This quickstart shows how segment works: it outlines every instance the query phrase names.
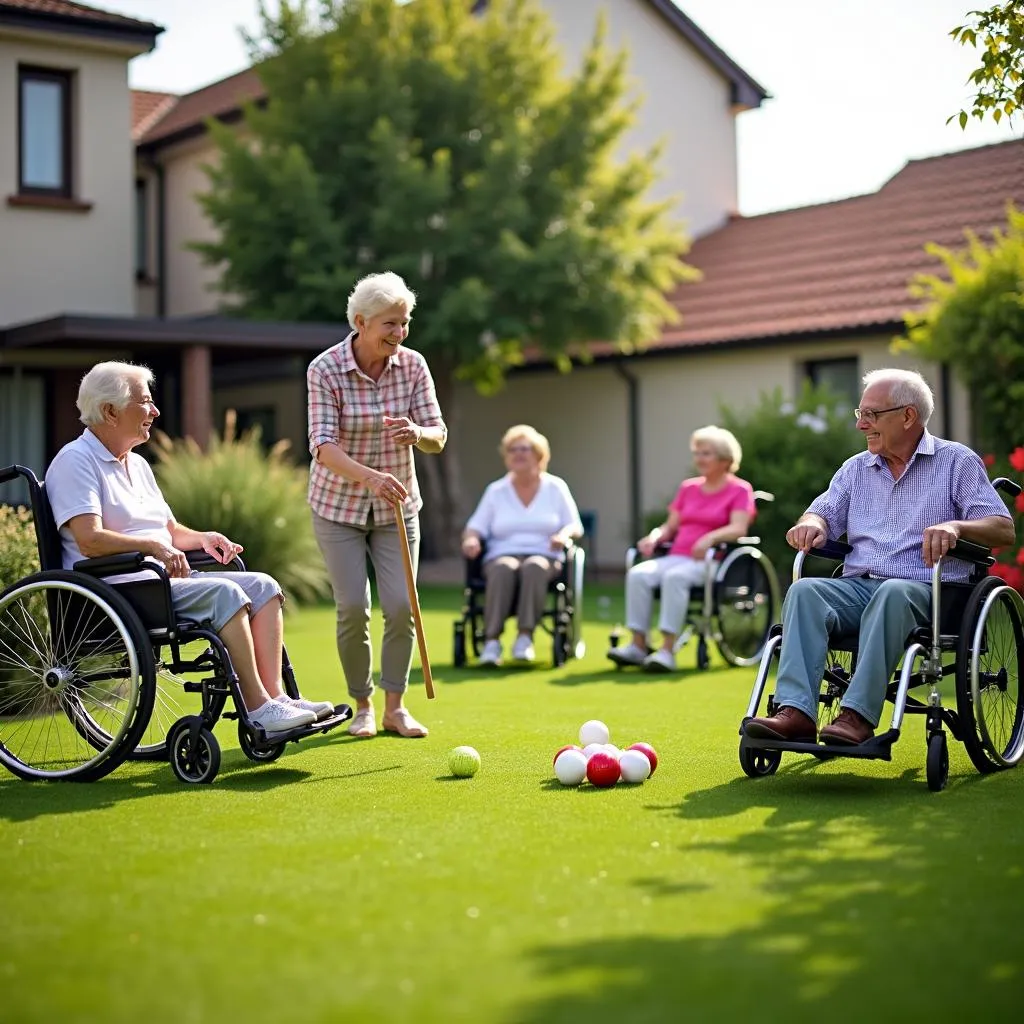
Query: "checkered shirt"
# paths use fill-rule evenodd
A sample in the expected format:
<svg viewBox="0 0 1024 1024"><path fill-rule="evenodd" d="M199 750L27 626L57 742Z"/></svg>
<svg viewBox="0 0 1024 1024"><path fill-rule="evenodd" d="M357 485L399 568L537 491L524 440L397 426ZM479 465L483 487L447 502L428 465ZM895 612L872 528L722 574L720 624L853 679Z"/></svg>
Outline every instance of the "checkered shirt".
<svg viewBox="0 0 1024 1024"><path fill-rule="evenodd" d="M336 522L363 525L372 511L375 524L394 521L394 508L389 502L375 498L366 486L336 474L317 460L318 446L333 441L357 462L397 477L410 493L405 505L406 515L419 511L423 504L418 485L412 446L399 446L390 441L383 429L383 416L407 417L419 427L445 427L426 359L418 352L402 347L389 359L377 383L359 369L352 350L353 333L314 359L307 369L309 446L312 457L308 496L311 507L319 516Z"/></svg>
<svg viewBox="0 0 1024 1024"><path fill-rule="evenodd" d="M976 520L992 515L1009 516L1008 510L989 480L983 462L975 452L961 444L937 438L925 431L902 476L896 481L883 457L864 451L848 459L835 474L827 491L813 501L807 511L821 516L827 524L829 540L837 540L844 534L853 551L845 560L843 576L869 575L930 582L933 574L922 558L922 537L925 529L943 522ZM966 581L974 568L967 562L950 558L942 564L944 581Z"/></svg>

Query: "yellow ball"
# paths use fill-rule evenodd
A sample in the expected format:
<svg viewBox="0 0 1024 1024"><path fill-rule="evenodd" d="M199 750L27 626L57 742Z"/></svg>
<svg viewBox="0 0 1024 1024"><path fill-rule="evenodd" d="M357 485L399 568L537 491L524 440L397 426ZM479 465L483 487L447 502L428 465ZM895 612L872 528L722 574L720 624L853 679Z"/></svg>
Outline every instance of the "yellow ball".
<svg viewBox="0 0 1024 1024"><path fill-rule="evenodd" d="M451 773L457 777L471 777L475 775L480 767L481 761L479 753L472 746L458 746L449 752L448 760Z"/></svg>

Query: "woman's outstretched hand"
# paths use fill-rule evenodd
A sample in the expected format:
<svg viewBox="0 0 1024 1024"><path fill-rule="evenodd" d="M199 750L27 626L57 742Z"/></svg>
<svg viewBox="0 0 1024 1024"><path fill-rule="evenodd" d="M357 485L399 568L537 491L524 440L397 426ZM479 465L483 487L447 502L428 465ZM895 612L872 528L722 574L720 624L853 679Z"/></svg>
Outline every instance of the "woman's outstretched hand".
<svg viewBox="0 0 1024 1024"><path fill-rule="evenodd" d="M416 444L422 439L423 430L406 417L392 417L385 415L383 419L384 430L398 446L411 446Z"/></svg>

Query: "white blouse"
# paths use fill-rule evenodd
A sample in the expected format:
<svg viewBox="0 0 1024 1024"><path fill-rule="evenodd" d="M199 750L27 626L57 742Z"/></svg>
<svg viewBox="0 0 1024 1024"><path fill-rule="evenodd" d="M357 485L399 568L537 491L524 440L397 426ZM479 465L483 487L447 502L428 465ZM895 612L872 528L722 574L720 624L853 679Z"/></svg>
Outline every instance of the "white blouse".
<svg viewBox="0 0 1024 1024"><path fill-rule="evenodd" d="M509 474L489 484L465 527L479 534L486 541L485 562L504 555L544 555L560 561L564 559L564 551L552 552L550 537L569 526L577 537L582 535L583 530L577 506L565 481L559 477L543 472L538 490L531 503L525 506L516 492Z"/></svg>

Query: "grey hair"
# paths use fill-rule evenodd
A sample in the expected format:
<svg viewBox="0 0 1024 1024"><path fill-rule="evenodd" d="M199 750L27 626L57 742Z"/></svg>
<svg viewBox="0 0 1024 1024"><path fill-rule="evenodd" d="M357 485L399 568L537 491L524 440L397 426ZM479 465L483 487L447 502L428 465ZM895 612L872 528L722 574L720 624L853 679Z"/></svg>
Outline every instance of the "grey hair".
<svg viewBox="0 0 1024 1024"><path fill-rule="evenodd" d="M915 371L893 368L883 368L868 372L862 378L864 389L877 384L888 384L890 401L897 406L912 406L917 410L919 418L926 427L934 410L934 397L930 387L922 375Z"/></svg>
<svg viewBox="0 0 1024 1024"><path fill-rule="evenodd" d="M127 407L131 399L131 387L134 382L146 387L152 385L154 378L152 371L145 366L113 361L98 363L85 374L80 384L76 405L79 410L81 422L89 427L103 423L103 407L110 404L119 411Z"/></svg>
<svg viewBox="0 0 1024 1024"><path fill-rule="evenodd" d="M416 296L399 275L393 272L385 272L365 276L357 282L349 296L347 306L347 317L351 327L356 330L355 317L360 315L368 319L397 304L403 304L410 314L416 303Z"/></svg>
<svg viewBox="0 0 1024 1024"><path fill-rule="evenodd" d="M739 470L742 459L742 449L737 439L731 431L714 425L709 425L698 429L691 435L690 444L690 451L695 450L697 444L702 442L708 444L723 461L730 461L730 467L729 471L734 473Z"/></svg>

